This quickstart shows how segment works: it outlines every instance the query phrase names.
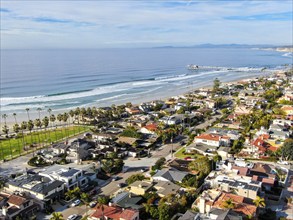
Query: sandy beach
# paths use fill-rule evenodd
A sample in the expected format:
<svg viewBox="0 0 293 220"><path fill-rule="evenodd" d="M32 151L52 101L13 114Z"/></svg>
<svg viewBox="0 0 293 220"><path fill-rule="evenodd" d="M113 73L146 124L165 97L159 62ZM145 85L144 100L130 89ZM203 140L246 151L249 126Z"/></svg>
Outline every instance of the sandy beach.
<svg viewBox="0 0 293 220"><path fill-rule="evenodd" d="M138 105L143 102L147 102L155 100L165 100L174 96L184 95L185 94L201 88L207 88L212 87L213 81L203 81L195 85L191 82L188 86L184 86L175 88L171 92L165 93L162 91L161 93L157 93L152 96L145 96L143 95L135 97L131 99L123 99L112 101L107 101L102 104L83 106L79 106L82 107L88 108L86 107L102 107L111 106L112 104L119 105L126 104L124 103L130 102L134 105ZM255 78L261 75L257 74L259 75L252 76L248 78L240 75L238 79L232 81L228 79L220 81L226 83L236 83L242 80L247 80ZM12 115L13 113L7 114L8 116L6 120L8 128L9 127L11 131L15 122L14 118ZM27 113L17 113L17 121L19 124L23 121L28 121ZM39 116L38 112L32 111L29 114L31 120L36 120ZM45 115L49 117L48 109L43 109L40 114L42 119ZM67 111L61 110L54 110L50 113L56 115L62 113L70 111L68 109ZM4 125L4 121L1 116L1 134L3 133L2 128ZM264 73L261 76L267 76L275 73ZM76 108L71 108L74 109Z"/></svg>

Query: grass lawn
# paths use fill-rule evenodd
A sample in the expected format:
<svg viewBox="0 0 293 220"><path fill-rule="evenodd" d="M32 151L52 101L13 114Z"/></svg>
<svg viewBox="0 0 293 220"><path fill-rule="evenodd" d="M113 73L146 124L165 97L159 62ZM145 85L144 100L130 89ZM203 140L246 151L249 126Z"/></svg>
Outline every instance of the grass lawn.
<svg viewBox="0 0 293 220"><path fill-rule="evenodd" d="M28 133L24 134L24 137L12 138L8 140L4 140L0 141L0 160L6 159L10 159L12 154L13 158L20 156L19 155L31 152L37 148L41 148L46 146L53 142L61 141L63 139L67 137L73 136L80 133L88 131L90 127L84 126L69 126L71 127L52 129L54 130L40 131L35 131L30 134ZM36 147L29 147L33 145Z"/></svg>
<svg viewBox="0 0 293 220"><path fill-rule="evenodd" d="M187 157L189 157L195 159L202 155L200 155L196 153L186 154L184 154L185 150L185 147L182 147L174 156L179 159L183 159Z"/></svg>

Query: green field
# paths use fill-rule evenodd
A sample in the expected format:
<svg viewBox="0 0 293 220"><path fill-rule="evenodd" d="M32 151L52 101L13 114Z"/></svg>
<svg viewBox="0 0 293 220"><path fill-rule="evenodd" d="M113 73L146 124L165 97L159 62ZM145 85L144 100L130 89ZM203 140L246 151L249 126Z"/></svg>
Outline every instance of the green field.
<svg viewBox="0 0 293 220"><path fill-rule="evenodd" d="M20 155L35 151L35 150L49 145L50 143L60 141L65 138L70 137L89 130L89 126L69 126L71 127L53 129L45 131L36 132L28 133L24 134L24 137L12 138L5 140L0 141L0 160L7 159L15 158ZM34 145L34 147L31 146Z"/></svg>

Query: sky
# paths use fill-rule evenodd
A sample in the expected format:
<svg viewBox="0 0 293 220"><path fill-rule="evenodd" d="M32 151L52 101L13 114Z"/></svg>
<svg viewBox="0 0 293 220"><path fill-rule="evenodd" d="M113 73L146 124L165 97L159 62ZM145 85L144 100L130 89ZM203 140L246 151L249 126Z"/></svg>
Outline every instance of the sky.
<svg viewBox="0 0 293 220"><path fill-rule="evenodd" d="M1 18L1 49L28 49L51 48L114 48L137 47L176 46L188 46L208 43L217 44L229 44L233 43L244 44L262 44L285 45L292 44L293 26L293 0L262 0L258 1L250 0L243 1L239 0L230 1L224 0L200 0L196 1L190 0L175 1L161 0L134 0L82 1L74 0L68 1L56 0L52 1L36 0L27 1L23 0L1 0L0 8Z"/></svg>

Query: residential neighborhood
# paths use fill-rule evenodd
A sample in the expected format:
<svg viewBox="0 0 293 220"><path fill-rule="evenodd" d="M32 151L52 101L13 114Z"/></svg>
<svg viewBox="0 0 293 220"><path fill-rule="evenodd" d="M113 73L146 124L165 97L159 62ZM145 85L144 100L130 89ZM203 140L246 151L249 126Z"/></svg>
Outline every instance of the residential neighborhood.
<svg viewBox="0 0 293 220"><path fill-rule="evenodd" d="M58 141L49 141L45 144L40 141L33 146L23 146L29 159L24 163L20 163L1 152L2 158L0 173L0 220L31 219L66 219L70 220L77 219L99 220L106 219L122 220L157 219L161 220L254 219L293 219L293 142L292 135L293 113L293 82L292 69L284 72L278 72L266 77L254 78L231 83L224 83L215 78L213 87L195 90L180 96L172 97L164 101L158 100L135 105L131 103L103 108L84 108L73 110L67 115L71 121L58 128L54 119L41 129L32 132L24 129L20 132L8 132L0 138L4 141L19 140L14 136L21 135L32 137L33 133L40 136L43 132L51 133L47 136L69 133L71 127L80 128L87 125L87 130L68 135ZM1 169L6 164L11 164L9 169ZM18 158L26 158L23 154ZM13 167L21 167L16 171Z"/></svg>

